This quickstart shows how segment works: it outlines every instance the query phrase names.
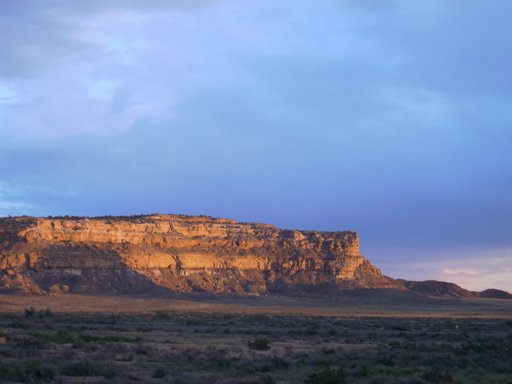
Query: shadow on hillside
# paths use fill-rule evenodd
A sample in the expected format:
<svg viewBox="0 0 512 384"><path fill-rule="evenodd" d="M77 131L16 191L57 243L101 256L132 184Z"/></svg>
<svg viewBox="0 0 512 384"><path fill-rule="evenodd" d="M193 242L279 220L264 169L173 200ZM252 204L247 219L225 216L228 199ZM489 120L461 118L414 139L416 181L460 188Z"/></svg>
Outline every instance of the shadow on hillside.
<svg viewBox="0 0 512 384"><path fill-rule="evenodd" d="M175 292L158 284L150 278L128 266L118 252L113 250L80 245L51 245L43 249L41 258L37 263L35 267L27 270L28 277L32 280L43 290L47 292L62 293L114 295L153 295L175 297Z"/></svg>

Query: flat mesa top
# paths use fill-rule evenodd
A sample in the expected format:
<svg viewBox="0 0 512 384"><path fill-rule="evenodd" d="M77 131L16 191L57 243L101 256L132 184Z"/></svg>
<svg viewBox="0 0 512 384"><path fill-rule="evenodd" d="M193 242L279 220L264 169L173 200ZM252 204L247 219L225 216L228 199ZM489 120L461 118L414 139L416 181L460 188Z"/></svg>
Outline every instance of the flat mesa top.
<svg viewBox="0 0 512 384"><path fill-rule="evenodd" d="M136 224L152 223L159 222L170 222L192 224L209 224L233 226L243 226L281 231L298 232L305 234L321 233L327 235L356 235L356 233L348 230L332 231L327 231L308 229L305 230L299 229L279 228L272 224L252 222L246 222L204 215L163 214L149 214L147 215L111 216L50 216L44 217L24 216L0 217L0 223L5 222L12 221L28 223L35 223L39 221L61 221L84 222L94 222L94 221L106 223L125 222Z"/></svg>

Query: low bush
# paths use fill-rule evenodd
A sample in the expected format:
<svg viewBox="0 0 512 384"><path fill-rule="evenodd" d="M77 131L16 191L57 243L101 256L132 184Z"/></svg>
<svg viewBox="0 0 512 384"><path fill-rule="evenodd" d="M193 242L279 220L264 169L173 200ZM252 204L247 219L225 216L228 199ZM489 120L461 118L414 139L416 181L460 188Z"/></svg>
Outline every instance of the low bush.
<svg viewBox="0 0 512 384"><path fill-rule="evenodd" d="M0 380L19 382L27 382L31 383L36 382L46 382L53 381L56 376L56 371L55 367L45 364L38 360L32 360L15 364L11 363L7 364L0 362Z"/></svg>
<svg viewBox="0 0 512 384"><path fill-rule="evenodd" d="M99 343L116 342L123 342L130 343L142 341L140 337L133 338L119 335L105 336L99 336L84 334L86 335L80 335L79 337L82 341L87 342Z"/></svg>
<svg viewBox="0 0 512 384"><path fill-rule="evenodd" d="M311 374L306 381L307 384L343 384L347 383L346 378L346 371L342 368L335 370L328 368L324 369L324 370L317 372Z"/></svg>
<svg viewBox="0 0 512 384"><path fill-rule="evenodd" d="M42 310L38 311L33 307L29 307L31 308L25 309L24 314L25 318L33 318L35 317L42 318L54 316L50 309Z"/></svg>
<svg viewBox="0 0 512 384"><path fill-rule="evenodd" d="M449 372L440 370L435 368L431 368L422 375L423 379L430 383L449 383L453 382L453 378Z"/></svg>
<svg viewBox="0 0 512 384"><path fill-rule="evenodd" d="M171 319L171 317L169 313L164 311L156 311L153 316L154 319L156 320L160 320L167 321Z"/></svg>
<svg viewBox="0 0 512 384"><path fill-rule="evenodd" d="M89 360L71 363L67 365L61 370L61 374L68 376L88 377L91 376L100 376L98 368Z"/></svg>
<svg viewBox="0 0 512 384"><path fill-rule="evenodd" d="M71 363L63 367L60 373L66 376L79 377L83 377L102 376L106 378L114 378L117 376L117 372L114 366L110 364L96 364L87 359L83 361Z"/></svg>
<svg viewBox="0 0 512 384"><path fill-rule="evenodd" d="M35 316L36 312L35 308L31 307L29 309L25 309L24 314L26 319L27 318L31 318Z"/></svg>
<svg viewBox="0 0 512 384"><path fill-rule="evenodd" d="M40 332L32 333L33 338L34 337L41 342L51 342L59 344L71 343L75 340L74 339L68 332L61 330L57 331L59 332L53 333Z"/></svg>
<svg viewBox="0 0 512 384"><path fill-rule="evenodd" d="M158 379L163 378L166 376L166 371L162 368L158 368L154 370L151 377L154 378Z"/></svg>
<svg viewBox="0 0 512 384"><path fill-rule="evenodd" d="M271 347L271 343L268 339L264 338L257 338L252 341L248 341L248 345L249 349L259 350L264 351L269 350Z"/></svg>

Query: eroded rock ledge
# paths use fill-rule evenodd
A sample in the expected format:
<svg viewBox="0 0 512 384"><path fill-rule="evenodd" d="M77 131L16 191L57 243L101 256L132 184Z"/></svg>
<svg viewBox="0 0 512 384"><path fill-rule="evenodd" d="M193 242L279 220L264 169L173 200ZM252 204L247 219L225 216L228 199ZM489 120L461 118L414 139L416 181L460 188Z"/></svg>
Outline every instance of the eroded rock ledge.
<svg viewBox="0 0 512 384"><path fill-rule="evenodd" d="M311 289L322 287L351 288L401 288L402 284L384 275L360 254L358 235L352 231L328 232L285 230L266 224L242 223L230 220L201 216L151 215L147 216L87 218L44 218L20 217L0 219L0 285L2 289L28 292L137 293L157 291L262 294L278 290Z"/></svg>

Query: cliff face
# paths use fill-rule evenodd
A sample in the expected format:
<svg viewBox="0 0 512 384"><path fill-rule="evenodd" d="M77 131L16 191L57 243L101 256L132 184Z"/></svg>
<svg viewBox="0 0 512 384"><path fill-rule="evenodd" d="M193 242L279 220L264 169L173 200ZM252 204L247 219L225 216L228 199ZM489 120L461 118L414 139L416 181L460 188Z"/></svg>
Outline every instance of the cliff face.
<svg viewBox="0 0 512 384"><path fill-rule="evenodd" d="M0 219L0 288L28 292L129 293L161 291L188 292L249 293L262 294L276 290L305 289L328 286L343 288L402 288L400 283L383 275L360 254L357 234L350 232L325 232L282 230L271 225L235 222L231 220L173 215L154 215L150 216L93 218L36 218L24 217Z"/></svg>

